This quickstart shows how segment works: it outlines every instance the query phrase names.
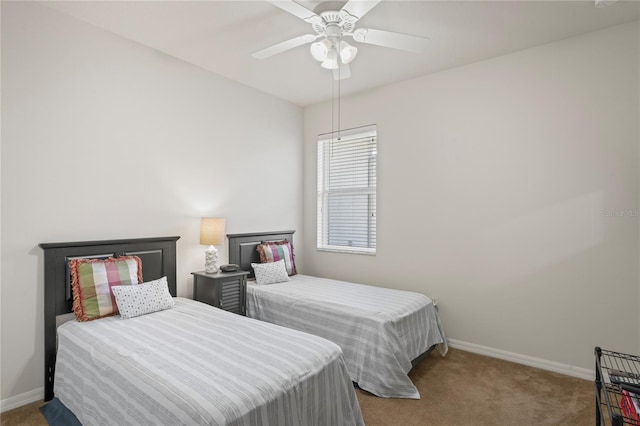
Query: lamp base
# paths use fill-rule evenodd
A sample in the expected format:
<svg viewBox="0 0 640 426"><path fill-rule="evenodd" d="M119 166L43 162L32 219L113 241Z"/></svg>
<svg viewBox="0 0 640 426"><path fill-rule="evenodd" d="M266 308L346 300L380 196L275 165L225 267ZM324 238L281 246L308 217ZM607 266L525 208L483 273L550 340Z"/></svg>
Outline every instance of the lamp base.
<svg viewBox="0 0 640 426"><path fill-rule="evenodd" d="M218 250L212 245L206 249L205 254L205 273L212 274L217 273L219 270L217 263L218 257Z"/></svg>

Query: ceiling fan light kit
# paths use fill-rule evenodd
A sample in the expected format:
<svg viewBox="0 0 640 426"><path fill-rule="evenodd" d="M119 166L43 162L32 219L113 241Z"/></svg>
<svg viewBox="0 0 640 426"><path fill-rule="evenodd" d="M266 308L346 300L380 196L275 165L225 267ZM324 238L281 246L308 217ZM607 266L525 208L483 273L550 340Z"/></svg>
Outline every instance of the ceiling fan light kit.
<svg viewBox="0 0 640 426"><path fill-rule="evenodd" d="M427 45L428 38L375 29L355 28L355 23L382 0L363 1L359 0L348 0L340 10L332 10L337 7L335 1L323 2L312 11L292 0L276 0L269 2L310 24L316 33L296 37L252 53L255 58L262 59L278 54L301 45L311 43L310 50L312 57L321 63L322 68L334 70L334 79L342 79L350 77L349 63L354 59L358 52L357 48L344 41L344 37L352 37L356 42L393 48L414 52L423 52ZM315 40L322 38L319 42Z"/></svg>
<svg viewBox="0 0 640 426"><path fill-rule="evenodd" d="M339 41L337 48L327 39L311 44L310 51L314 59L322 63L321 66L328 69L335 69L338 67L337 56L339 55L342 64L348 64L354 59L357 53L358 49L344 41Z"/></svg>

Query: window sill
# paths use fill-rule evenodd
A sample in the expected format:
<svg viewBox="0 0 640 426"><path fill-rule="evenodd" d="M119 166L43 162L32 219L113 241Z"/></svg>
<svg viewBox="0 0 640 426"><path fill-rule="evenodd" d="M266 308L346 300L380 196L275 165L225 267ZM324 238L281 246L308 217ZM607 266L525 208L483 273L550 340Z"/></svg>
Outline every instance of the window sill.
<svg viewBox="0 0 640 426"><path fill-rule="evenodd" d="M376 249L365 249L353 248L334 246L325 246L323 247L317 247L317 251L321 251L339 253L356 254L374 256L376 255Z"/></svg>

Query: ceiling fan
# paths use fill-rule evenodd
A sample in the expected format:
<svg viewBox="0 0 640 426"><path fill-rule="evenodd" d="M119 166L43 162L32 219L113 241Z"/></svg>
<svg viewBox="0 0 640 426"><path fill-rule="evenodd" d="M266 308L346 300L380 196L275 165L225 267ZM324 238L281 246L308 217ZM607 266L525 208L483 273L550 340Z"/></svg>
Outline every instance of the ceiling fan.
<svg viewBox="0 0 640 426"><path fill-rule="evenodd" d="M323 2L312 10L292 0L275 0L269 2L310 24L316 34L305 34L279 43L252 53L253 57L260 59L267 58L302 45L312 43L310 47L312 57L320 62L322 67L333 71L333 75L336 80L348 78L350 74L349 64L356 56L358 49L345 41L344 37L351 37L357 42L399 49L418 53L423 51L427 45L429 38L375 29L355 28L355 23L378 4L381 0L364 1L360 0L350 0L345 3L333 1Z"/></svg>

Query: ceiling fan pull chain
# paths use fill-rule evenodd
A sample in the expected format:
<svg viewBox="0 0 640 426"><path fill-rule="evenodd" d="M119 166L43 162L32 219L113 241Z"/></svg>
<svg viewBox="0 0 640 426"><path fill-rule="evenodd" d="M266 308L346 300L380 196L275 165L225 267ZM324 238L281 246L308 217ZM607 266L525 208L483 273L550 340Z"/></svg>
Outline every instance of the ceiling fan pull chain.
<svg viewBox="0 0 640 426"><path fill-rule="evenodd" d="M334 108L335 98L335 89L334 91L335 85L335 81L330 79L331 83L331 123L332 129L331 127L332 135L332 139L334 138L336 133L335 132L334 120L335 116Z"/></svg>
<svg viewBox="0 0 640 426"><path fill-rule="evenodd" d="M341 109L340 111L341 105L341 78L340 74L341 70L341 68L339 65L338 72L338 97L337 101L338 105L338 140L342 139L341 138Z"/></svg>

